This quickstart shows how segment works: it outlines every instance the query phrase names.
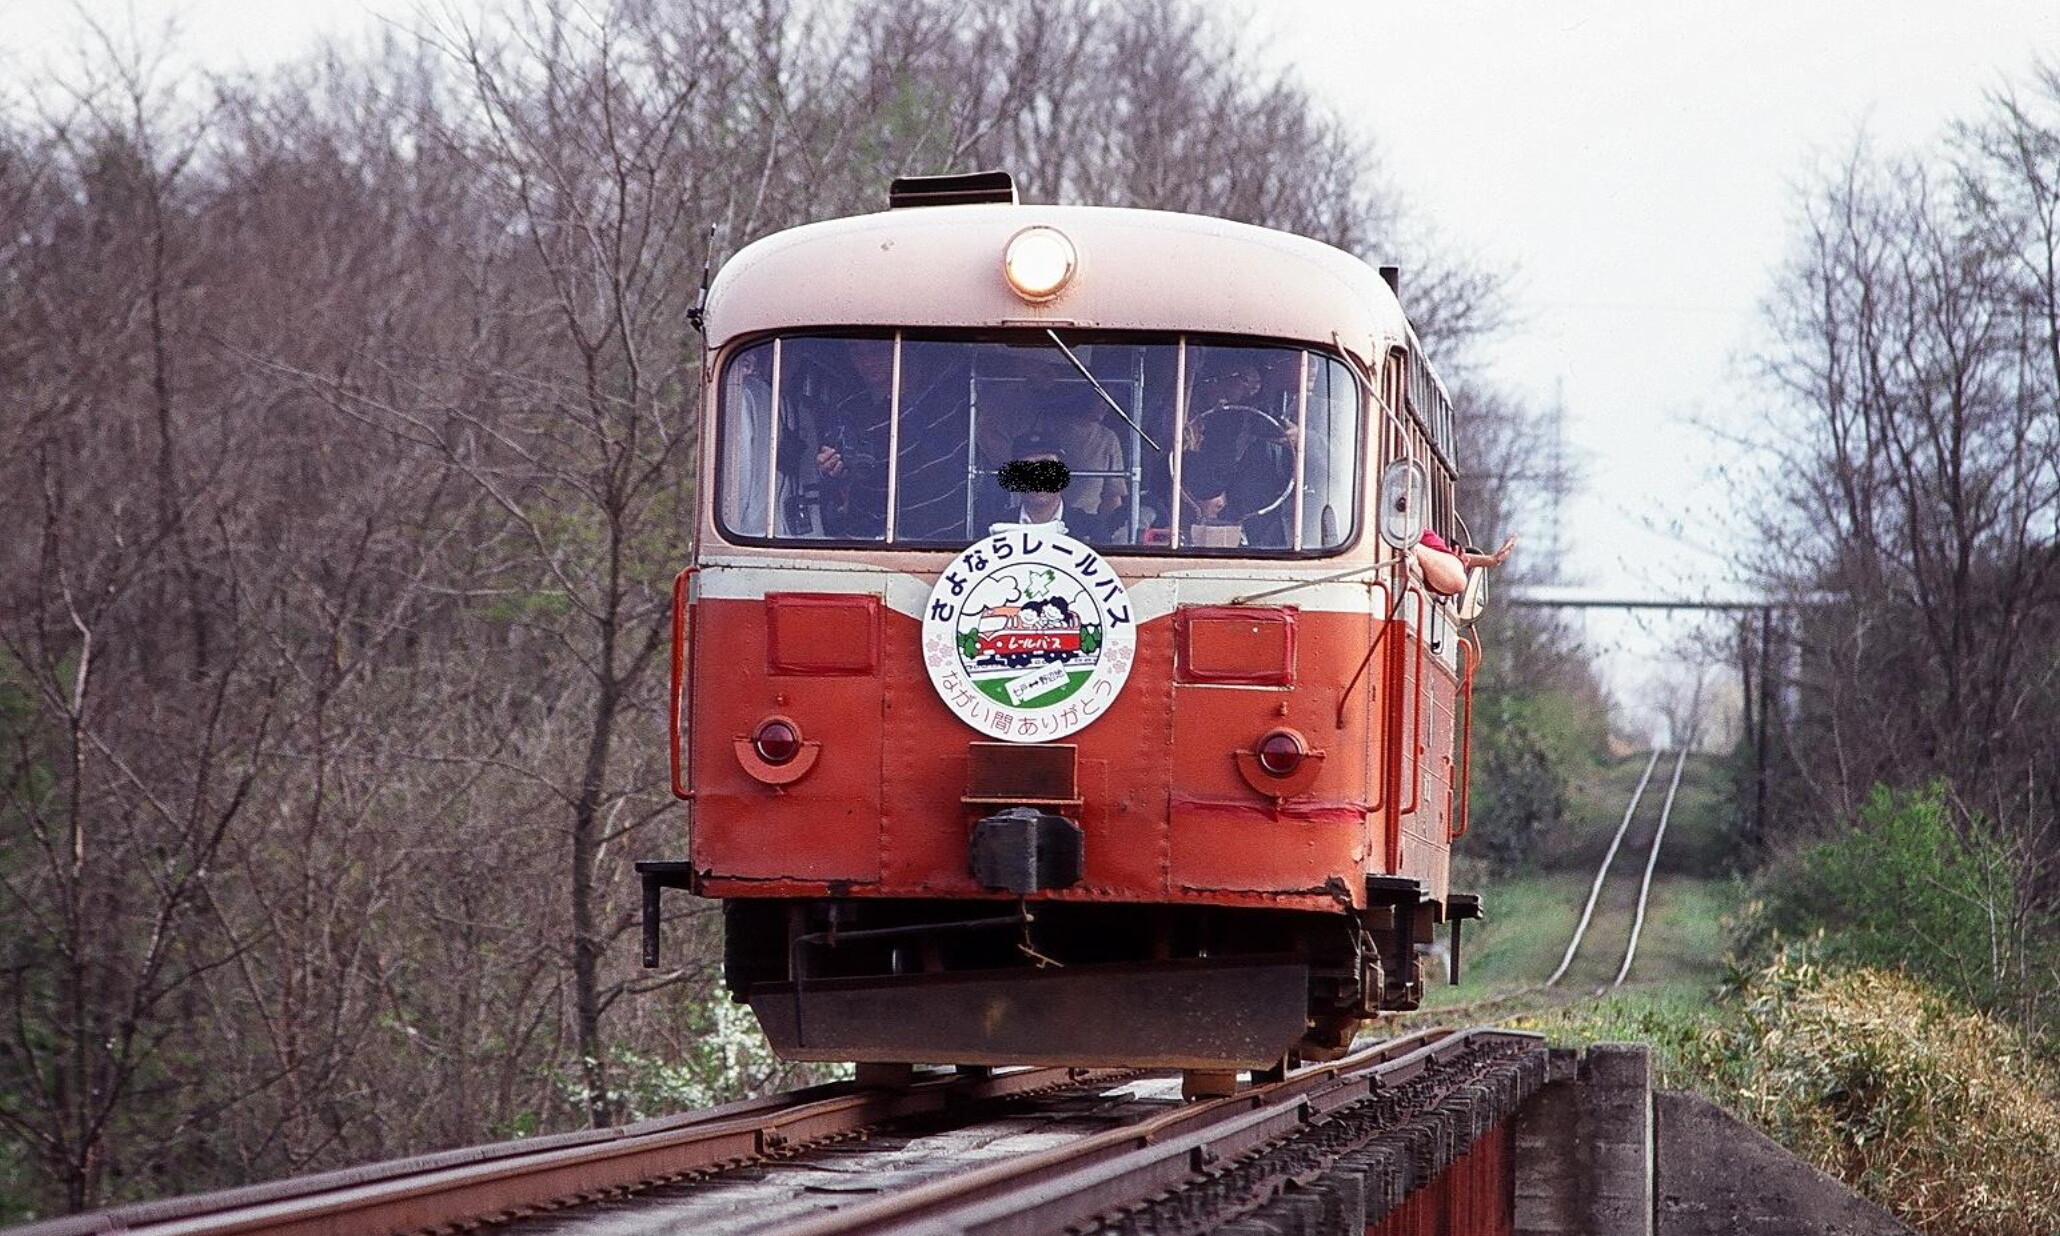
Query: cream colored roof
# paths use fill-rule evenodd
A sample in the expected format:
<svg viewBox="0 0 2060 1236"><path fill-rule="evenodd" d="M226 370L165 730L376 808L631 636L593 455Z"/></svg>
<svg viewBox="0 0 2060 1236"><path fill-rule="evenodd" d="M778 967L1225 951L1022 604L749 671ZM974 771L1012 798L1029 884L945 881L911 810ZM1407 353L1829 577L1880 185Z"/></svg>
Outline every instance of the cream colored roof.
<svg viewBox="0 0 2060 1236"><path fill-rule="evenodd" d="M993 204L915 207L812 224L775 234L749 245L723 267L711 288L707 314L708 342L717 347L743 335L798 328L868 326L938 327L1039 325L1256 335L1323 344L1336 340L1368 362L1407 336L1404 319L1393 292L1368 264L1331 246L1287 233L1207 217L1131 209ZM1001 274L1001 253L1011 236L1033 223L1057 227L1073 239L1080 265L1070 286L1049 304L1029 305L1010 292Z"/></svg>

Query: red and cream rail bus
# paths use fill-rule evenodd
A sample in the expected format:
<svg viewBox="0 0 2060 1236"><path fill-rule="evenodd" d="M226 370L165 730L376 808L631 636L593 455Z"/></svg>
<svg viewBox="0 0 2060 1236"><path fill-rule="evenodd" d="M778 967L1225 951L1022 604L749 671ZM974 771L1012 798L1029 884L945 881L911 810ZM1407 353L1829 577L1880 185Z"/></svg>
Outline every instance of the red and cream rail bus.
<svg viewBox="0 0 2060 1236"><path fill-rule="evenodd" d="M677 887L725 903L725 981L785 1058L876 1063L1156 1065L1216 1076L1341 1054L1364 1019L1420 1000L1419 945L1478 906L1447 889L1449 842L1464 828L1466 700L1476 654L1456 601L1427 591L1408 554L1425 527L1458 541L1451 405L1383 273L1314 240L1218 219L1144 210L1022 205L1004 173L897 180L886 212L802 226L755 242L726 263L707 292L698 550L675 586L674 790L692 803L685 859L643 863L646 964L657 964L660 890Z"/></svg>

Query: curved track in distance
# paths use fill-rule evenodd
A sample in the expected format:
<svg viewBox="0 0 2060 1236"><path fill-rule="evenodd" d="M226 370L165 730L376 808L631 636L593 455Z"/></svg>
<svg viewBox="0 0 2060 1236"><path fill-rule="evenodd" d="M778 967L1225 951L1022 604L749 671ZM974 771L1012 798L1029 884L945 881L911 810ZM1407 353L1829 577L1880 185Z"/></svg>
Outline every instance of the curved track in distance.
<svg viewBox="0 0 2060 1236"><path fill-rule="evenodd" d="M1558 968L1544 983L1547 988L1565 983L1570 989L1600 992L1622 985L1629 977L1644 924L1659 853L1685 766L1688 748L1679 751L1666 792L1657 810L1640 810L1647 803L1646 792L1663 750L1655 750L1629 800L1621 822L1599 866L1578 923ZM1642 876L1634 882L1622 873L1613 881L1610 877L1618 855L1628 840L1630 852L1646 854Z"/></svg>

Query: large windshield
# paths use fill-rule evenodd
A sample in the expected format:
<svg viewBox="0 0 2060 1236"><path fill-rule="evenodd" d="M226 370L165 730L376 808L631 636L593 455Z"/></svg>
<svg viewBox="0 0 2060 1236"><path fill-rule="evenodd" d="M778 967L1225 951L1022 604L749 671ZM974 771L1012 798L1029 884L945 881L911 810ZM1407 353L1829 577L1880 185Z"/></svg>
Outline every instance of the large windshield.
<svg viewBox="0 0 2060 1236"><path fill-rule="evenodd" d="M1360 391L1349 368L1332 356L1286 346L1156 336L1026 333L978 337L797 335L764 340L733 353L722 375L717 508L725 532L746 541L874 543L957 549L1001 523L1063 521L1071 535L1102 548L1131 552L1307 554L1333 551L1353 540L1357 515Z"/></svg>

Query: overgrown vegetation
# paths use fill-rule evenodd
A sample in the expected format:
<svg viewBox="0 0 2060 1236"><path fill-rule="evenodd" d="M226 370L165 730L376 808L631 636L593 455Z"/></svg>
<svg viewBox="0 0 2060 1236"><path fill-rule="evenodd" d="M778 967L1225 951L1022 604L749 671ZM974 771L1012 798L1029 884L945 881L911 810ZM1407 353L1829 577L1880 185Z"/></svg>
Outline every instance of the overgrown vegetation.
<svg viewBox="0 0 2060 1236"><path fill-rule="evenodd" d="M1565 630L1537 609L1493 608L1479 626L1485 656L1475 684L1470 831L1462 847L1464 855L1504 874L1526 871L1541 855L1541 845L1568 824L1571 786L1598 769L1607 754L1609 705L1593 670ZM1516 564L1517 578L1527 567Z"/></svg>
<svg viewBox="0 0 2060 1236"><path fill-rule="evenodd" d="M1479 832L1467 842L1468 852L1505 871L1521 870L1539 857L1540 843L1566 821L1570 782L1595 765L1606 737L1607 714L1598 697L1550 686L1490 677L1477 688L1475 700L1474 779L1469 819Z"/></svg>
<svg viewBox="0 0 2060 1236"><path fill-rule="evenodd" d="M1878 789L1862 811L1827 836L1786 847L1753 881L1660 878L1630 987L1517 1022L1563 1043L1637 1040L1653 1047L1659 1085L1703 1092L1927 1233L2050 1233L2060 1220L2049 1171L2060 1158L2060 1059L2051 1036L2052 960L2009 915L2020 876L1994 833L1967 829L1968 818L1943 784L1906 791ZM1522 990L1555 965L1587 885L1582 874L1570 871L1496 882L1490 920L1470 932L1467 987L1433 994L1434 1002L1466 1004L1495 989Z"/></svg>
<svg viewBox="0 0 2060 1236"><path fill-rule="evenodd" d="M2060 757L2060 260L2060 66L2041 66L1935 151L1888 157L1862 144L1805 195L1793 258L1768 302L1769 337L1758 358L1770 398L1769 432L1746 444L1766 490L1752 567L1788 611L1740 626L1746 728L1732 757L1733 827L1711 828L1723 803L1683 803L1706 821L1690 839L1669 834L1669 855L1710 877L1735 864L1758 869L1676 920L1674 946L1641 945L1640 957L1725 948L1708 921L1716 904L1743 905L1728 934L1736 971L1721 998L1690 967L1633 977L1636 988L1539 1017L1536 1027L1570 1040L1639 1039L1656 1047L1664 1084L1701 1088L1929 1233L2060 1231L2060 1077ZM1583 786L1621 806L1620 767L1601 762L1584 778L1576 712L1537 692L1535 675L1517 692L1484 691L1477 763L1475 848L1519 872L1546 864L1539 846L1556 814L1592 815ZM1474 936L1473 978L1520 988L1555 961L1582 893L1573 876L1529 875L1491 885L1490 920ZM1572 861L1595 861L1571 838L1543 847Z"/></svg>
<svg viewBox="0 0 2060 1236"><path fill-rule="evenodd" d="M1759 902L1741 921L1740 943L1749 956L1764 956L1787 940L1818 936L1826 963L1902 971L1973 1008L2007 1013L2028 1029L2050 1028L2057 961L2050 942L2020 914L2016 893L2025 883L2019 860L1980 817L1958 821L1943 783L1908 792L1879 787L1855 818L1834 836L1789 852L1770 865L1757 885Z"/></svg>
<svg viewBox="0 0 2060 1236"><path fill-rule="evenodd" d="M1931 151L1886 155L1862 142L1804 195L1793 255L1768 304L1769 335L1759 358L1773 410L1753 456L1770 498L1753 530L1762 582L1797 604L1759 631L1740 629L1747 726L1736 761L1744 851L1764 862L1734 936L1742 979L1717 1008L1644 1006L1607 1031L1655 1041L1673 1078L1698 1084L1928 1232L2051 1232L2060 1227L2060 1094L2053 1069L2060 1022L2060 760L2060 377L2060 66L2043 65ZM1752 773L1755 749L1768 755L1769 780Z"/></svg>
<svg viewBox="0 0 2060 1236"><path fill-rule="evenodd" d="M2060 1159L2060 1076L2018 1032L1968 1007L1964 1001L1899 975L1872 969L1830 970L1791 951L1752 975L1742 991L1742 1015L1725 1037L1704 1044L1713 1071L1735 1070L1739 1105L1788 1146L1929 1233L2005 1233L2041 1236L2060 1229L2060 1192L2053 1189L2052 1168Z"/></svg>
<svg viewBox="0 0 2060 1236"><path fill-rule="evenodd" d="M1737 1001L1713 1010L1680 990L1640 993L1563 1017L1569 1032L1654 1040L1677 1078L1693 1078L1931 1231L2053 1231L2052 1049L2060 1033L2060 593L2060 155L2060 66L2046 65L1954 131L1941 149L1893 157L1861 144L1804 196L1794 253L1770 297L1759 366L1771 401L1767 432L1746 443L1767 495L1750 538L1761 583L1794 604L1759 630L1740 629L1746 684L1735 843L1701 848L1706 867L1737 859L1763 863L1735 940L1750 976ZM1480 737L1479 847L1506 864L1531 861L1549 819L1566 807L1560 770L1579 765L1565 717L1527 678L1524 692L1484 695L1483 715L1512 723ZM1483 970L1502 962L1490 928L1483 935ZM1798 938L1815 941L1807 962L1787 950ZM1752 755L1765 751L1769 777L1759 783Z"/></svg>
<svg viewBox="0 0 2060 1236"><path fill-rule="evenodd" d="M2060 1060L2052 1034L2054 957L2013 910L2021 880L2014 854L1935 783L1912 791L1878 788L1861 811L1830 835L1781 851L1750 885L1704 886L1703 915L1661 915L1678 938L1643 943L1640 962L1723 947L1707 921L1721 904L1743 905L1727 931L1734 959L1721 985L1689 970L1643 969L1638 985L1600 1000L1574 1004L1523 1023L1562 1042L1639 1041L1653 1046L1661 1086L1700 1090L1926 1233L2051 1233L2060 1223L2060 1196L2052 1189L2051 1166L2060 1160ZM1476 973L1492 972L1503 959L1489 947Z"/></svg>

